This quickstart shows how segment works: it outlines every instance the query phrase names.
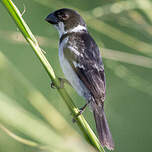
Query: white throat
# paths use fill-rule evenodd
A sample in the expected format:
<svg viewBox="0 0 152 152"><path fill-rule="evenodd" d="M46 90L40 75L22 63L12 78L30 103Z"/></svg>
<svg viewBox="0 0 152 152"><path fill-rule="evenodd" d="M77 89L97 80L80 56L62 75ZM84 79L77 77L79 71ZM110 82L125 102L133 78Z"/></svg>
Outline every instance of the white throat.
<svg viewBox="0 0 152 152"><path fill-rule="evenodd" d="M79 25L71 29L65 31L63 22L59 22L57 27L55 24L55 26L57 29L59 33L59 35L60 39L62 35L65 34L75 32L80 32L84 30L88 31L87 30L87 28L85 26Z"/></svg>
<svg viewBox="0 0 152 152"><path fill-rule="evenodd" d="M63 22L59 22L58 25L55 25L56 30L57 29L59 33L59 37L60 37L64 34L65 34L64 26Z"/></svg>

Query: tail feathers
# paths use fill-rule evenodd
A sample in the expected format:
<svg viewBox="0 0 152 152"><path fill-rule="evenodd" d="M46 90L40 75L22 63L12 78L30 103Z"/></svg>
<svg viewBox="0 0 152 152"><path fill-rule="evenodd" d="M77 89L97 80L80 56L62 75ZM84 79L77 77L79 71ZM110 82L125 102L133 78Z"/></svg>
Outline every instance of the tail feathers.
<svg viewBox="0 0 152 152"><path fill-rule="evenodd" d="M102 146L104 147L104 146L108 148L106 149L113 150L114 150L114 143L112 139L112 135L111 135L110 131L106 118L103 108L99 111L100 110L96 111L98 110L93 110L95 120L96 124L97 132L98 132L99 140Z"/></svg>

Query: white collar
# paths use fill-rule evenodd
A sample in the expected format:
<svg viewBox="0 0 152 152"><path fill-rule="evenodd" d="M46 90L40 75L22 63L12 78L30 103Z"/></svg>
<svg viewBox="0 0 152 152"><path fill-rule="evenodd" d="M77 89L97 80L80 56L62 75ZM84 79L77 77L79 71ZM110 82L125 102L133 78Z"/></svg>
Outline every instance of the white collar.
<svg viewBox="0 0 152 152"><path fill-rule="evenodd" d="M79 32L84 31L82 30L87 30L85 26L79 25L75 27L74 28L67 31L66 32L66 33Z"/></svg>
<svg viewBox="0 0 152 152"><path fill-rule="evenodd" d="M57 29L59 33L59 37L61 38L63 34L64 35L65 34L74 32L74 33L83 31L83 30L87 31L87 28L85 26L79 25L73 28L66 31L64 29L64 24L61 22L57 24L59 25L54 27L58 28Z"/></svg>

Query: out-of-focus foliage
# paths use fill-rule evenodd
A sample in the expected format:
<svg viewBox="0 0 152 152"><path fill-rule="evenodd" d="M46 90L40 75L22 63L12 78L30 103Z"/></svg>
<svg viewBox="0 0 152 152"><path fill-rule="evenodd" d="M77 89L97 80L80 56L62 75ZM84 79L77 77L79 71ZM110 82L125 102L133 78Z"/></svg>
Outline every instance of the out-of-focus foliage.
<svg viewBox="0 0 152 152"><path fill-rule="evenodd" d="M32 33L30 29L22 17L25 11L25 9L21 14L20 12L16 5L10 0L2 0L2 3L9 13L16 24L18 28L21 32L28 43L31 47L35 54L38 58L48 74L52 82L56 87L56 88L60 87L59 81L56 77L54 71L52 67L45 56L43 52L44 52L43 49L39 46L38 42L35 37ZM89 140L91 144L101 152L104 152L104 150L95 134L92 130L87 122L83 116L84 115L79 115L79 117L77 117L75 121L78 125L79 127L82 131L87 140ZM78 114L78 108L74 103L70 96L68 94L65 88L61 88L63 89L57 89L62 98L69 109L73 117L76 117ZM55 112L54 115L56 116ZM51 110L50 108L49 110ZM54 124L53 125L54 127Z"/></svg>
<svg viewBox="0 0 152 152"><path fill-rule="evenodd" d="M26 10L23 16L35 34L41 46L46 51L46 55L59 77L63 77L58 60L58 49L57 51L58 36L57 31L43 20L50 12L62 7L74 8L83 16L86 21L89 31L97 42L100 47L103 58L107 80L107 97L105 103L105 109L111 130L116 146L116 152L139 152L152 150L150 143L152 138L152 128L151 130L152 120L151 116L152 96L152 44L152 15L151 11L152 5L152 0L127 0L123 1L117 0L96 0L92 1L88 0L83 1L81 0L74 1L64 0L33 0L29 1L23 0L16 0L14 1L21 10ZM81 133L75 124L72 123L72 118L66 106L55 90L50 89L50 81L42 66L40 64L8 15L5 9L0 4L0 52L0 135L0 152L6 152L13 151L17 152L42 151L93 151L77 133ZM81 107L86 102L80 97L79 97L72 88L66 85L66 88L77 105ZM84 115L95 131L95 126L92 115L88 107Z"/></svg>

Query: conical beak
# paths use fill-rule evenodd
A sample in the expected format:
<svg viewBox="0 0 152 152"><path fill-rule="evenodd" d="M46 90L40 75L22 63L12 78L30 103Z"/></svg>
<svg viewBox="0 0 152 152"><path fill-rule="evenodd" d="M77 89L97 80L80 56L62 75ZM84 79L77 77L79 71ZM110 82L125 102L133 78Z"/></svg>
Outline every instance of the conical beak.
<svg viewBox="0 0 152 152"><path fill-rule="evenodd" d="M48 15L45 19L46 21L52 24L58 24L59 20L57 18L54 13L52 13Z"/></svg>

